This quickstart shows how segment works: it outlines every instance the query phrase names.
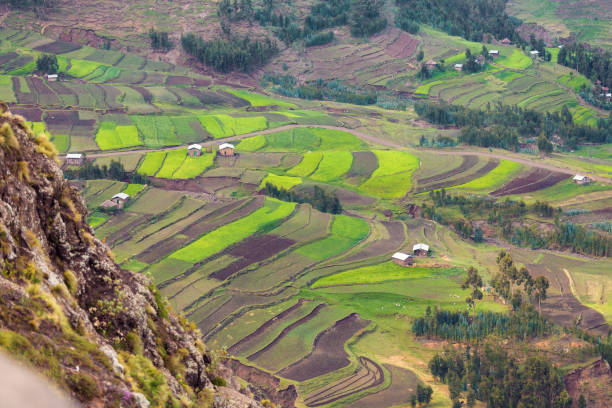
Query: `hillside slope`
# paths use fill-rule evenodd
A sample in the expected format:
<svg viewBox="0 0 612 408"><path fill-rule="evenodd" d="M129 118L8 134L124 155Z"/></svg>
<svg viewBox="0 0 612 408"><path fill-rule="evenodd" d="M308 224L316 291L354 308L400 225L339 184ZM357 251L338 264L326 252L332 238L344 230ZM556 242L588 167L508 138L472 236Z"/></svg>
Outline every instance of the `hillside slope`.
<svg viewBox="0 0 612 408"><path fill-rule="evenodd" d="M96 238L86 222L87 209L81 198L64 178L56 162L52 145L45 138L35 138L21 117L5 112L3 106L0 125L0 348L36 368L87 406L120 406L129 407L168 406L260 406L256 402L227 388L217 395L210 377L219 385L215 372L228 371L212 362L198 338L199 333L183 319L170 312L146 277L123 270L116 265L107 246Z"/></svg>

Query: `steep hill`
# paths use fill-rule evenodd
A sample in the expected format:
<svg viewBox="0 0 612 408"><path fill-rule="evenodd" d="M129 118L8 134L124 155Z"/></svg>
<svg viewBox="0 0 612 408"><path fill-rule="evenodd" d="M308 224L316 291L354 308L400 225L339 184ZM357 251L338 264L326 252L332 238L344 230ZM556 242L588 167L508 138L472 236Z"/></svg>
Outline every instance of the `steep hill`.
<svg viewBox="0 0 612 408"><path fill-rule="evenodd" d="M78 193L64 178L54 158L54 147L43 137L35 137L21 117L6 112L3 105L0 124L0 349L35 367L87 406L123 406L127 407L174 406L260 406L256 402L228 388L224 388L223 397L216 391L211 379L217 384L231 383L231 375L213 360L199 339L199 332L182 318L171 312L146 277L123 270L116 265L108 247L94 236L86 221L87 208ZM220 380L216 372L225 372L226 380Z"/></svg>

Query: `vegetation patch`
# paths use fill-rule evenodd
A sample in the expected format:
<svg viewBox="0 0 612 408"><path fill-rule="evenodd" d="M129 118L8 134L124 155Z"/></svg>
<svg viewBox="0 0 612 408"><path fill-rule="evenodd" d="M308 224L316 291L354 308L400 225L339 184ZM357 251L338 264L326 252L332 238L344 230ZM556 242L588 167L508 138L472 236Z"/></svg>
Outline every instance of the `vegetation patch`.
<svg viewBox="0 0 612 408"><path fill-rule="evenodd" d="M113 122L102 122L95 138L97 144L102 150L119 149L129 147L137 146L142 144L139 138L137 126L129 125L118 125Z"/></svg>
<svg viewBox="0 0 612 408"><path fill-rule="evenodd" d="M324 154L320 152L308 152L303 155L302 160L299 164L287 171L288 174L301 177L307 177L313 173L317 168Z"/></svg>
<svg viewBox="0 0 612 408"><path fill-rule="evenodd" d="M352 152L341 151L336 152L328 152L324 153L323 158L318 165L316 172L309 177L313 179L326 182L337 180L349 171L351 168L353 157Z"/></svg>
<svg viewBox="0 0 612 408"><path fill-rule="evenodd" d="M170 255L170 259L175 259L191 263L196 263L249 236L259 231L265 230L277 222L290 215L295 207L295 203L287 203L268 198L264 206L247 216L231 223L223 226L205 235L183 248Z"/></svg>
<svg viewBox="0 0 612 408"><path fill-rule="evenodd" d="M160 151L158 152L153 152L147 153L144 159L138 169L138 173L149 176L154 176L158 171L161 167L164 162L166 156L166 152Z"/></svg>
<svg viewBox="0 0 612 408"><path fill-rule="evenodd" d="M490 190L502 185L511 179L522 170L523 166L519 163L502 159L496 167L486 174L467 183L454 187L465 189L483 191Z"/></svg>
<svg viewBox="0 0 612 408"><path fill-rule="evenodd" d="M314 260L320 261L340 254L352 247L366 237L369 232L369 227L366 221L359 218L342 215L335 215L331 223L330 236L320 240L311 243L299 248L296 252L306 256Z"/></svg>
<svg viewBox="0 0 612 408"><path fill-rule="evenodd" d="M302 179L298 177L287 176L283 176L270 173L261 181L259 188L265 188L266 184L270 184L276 187L276 188L288 190L297 185L302 183Z"/></svg>
<svg viewBox="0 0 612 408"><path fill-rule="evenodd" d="M406 152L394 151L375 151L378 160L379 166L372 174L372 176L358 188L365 193L378 197L389 198L395 198L404 196L411 188L411 179L412 173L419 167L419 160L417 156Z"/></svg>

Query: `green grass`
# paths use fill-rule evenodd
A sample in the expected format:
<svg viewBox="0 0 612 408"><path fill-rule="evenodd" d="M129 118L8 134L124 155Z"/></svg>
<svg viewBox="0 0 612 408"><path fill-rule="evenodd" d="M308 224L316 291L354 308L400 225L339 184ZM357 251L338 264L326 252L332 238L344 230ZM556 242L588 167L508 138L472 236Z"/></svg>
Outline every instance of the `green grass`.
<svg viewBox="0 0 612 408"><path fill-rule="evenodd" d="M8 103L11 102L16 104L17 100L13 90L13 87L11 77L7 75L0 75L0 95L2 95L2 100Z"/></svg>
<svg viewBox="0 0 612 408"><path fill-rule="evenodd" d="M569 179L560 182L550 187L528 194L535 199L552 202L562 202L562 201L579 195L584 194L608 190L610 190L610 186L597 183L592 183L588 185L578 185L574 183Z"/></svg>
<svg viewBox="0 0 612 408"><path fill-rule="evenodd" d="M154 176L162 165L166 156L166 152L161 151L159 152L153 152L147 153L145 157L138 170L138 173L143 174L149 176Z"/></svg>
<svg viewBox="0 0 612 408"><path fill-rule="evenodd" d="M519 163L502 159L497 167L496 167L488 173L467 183L453 187L453 188L457 188L481 191L485 191L492 190L501 186L512 179L515 175L523 169L523 166Z"/></svg>
<svg viewBox="0 0 612 408"><path fill-rule="evenodd" d="M324 154L320 152L309 152L304 154L301 162L297 165L290 169L287 173L295 176L306 177L313 173L317 168Z"/></svg>
<svg viewBox="0 0 612 408"><path fill-rule="evenodd" d="M288 190L297 185L302 183L302 179L298 177L287 176L283 176L270 173L270 174L261 181L260 188L264 188L267 183L274 185L278 188L283 188Z"/></svg>
<svg viewBox="0 0 612 408"><path fill-rule="evenodd" d="M359 187L361 191L374 196L385 198L395 198L404 196L411 188L411 179L412 173L419 167L419 158L412 154L406 152L394 151L374 151L377 157L379 165L370 178Z"/></svg>
<svg viewBox="0 0 612 408"><path fill-rule="evenodd" d="M102 122L95 138L97 145L103 150L118 149L137 146L142 144L139 138L137 127L132 125L121 125L117 126L114 122Z"/></svg>
<svg viewBox="0 0 612 408"><path fill-rule="evenodd" d="M572 72L572 74L566 74L558 78L558 83L566 86L571 88L576 92L580 91L582 86L590 87L592 82L583 75Z"/></svg>
<svg viewBox="0 0 612 408"><path fill-rule="evenodd" d="M95 71L98 67L102 65L98 62L75 59L71 59L71 67L66 73L74 77L80 78L88 75Z"/></svg>
<svg viewBox="0 0 612 408"><path fill-rule="evenodd" d="M69 146L70 139L69 135L63 134L56 134L54 133L51 138L51 142L55 145L56 149L60 152L66 152Z"/></svg>
<svg viewBox="0 0 612 408"><path fill-rule="evenodd" d="M352 164L353 156L351 152L341 151L324 153L323 160L321 160L315 173L310 176L311 179L327 182L339 179L342 176L350 170Z"/></svg>
<svg viewBox="0 0 612 408"><path fill-rule="evenodd" d="M416 95L420 95L425 96L429 94L431 87L444 83L440 80L437 81L433 81L422 85L416 88L415 93Z"/></svg>
<svg viewBox="0 0 612 408"><path fill-rule="evenodd" d="M462 270L458 268L439 268L421 267L417 266L413 267L406 267L400 266L391 261L378 264L354 269L327 276L316 281L311 287L312 289L325 286L378 283L387 281L424 278L438 276L450 276L459 274Z"/></svg>
<svg viewBox="0 0 612 408"><path fill-rule="evenodd" d="M243 239L248 237L257 232L265 229L290 215L293 211L296 204L283 202L267 197L264 206L245 217L231 223L223 226L209 233L204 235L192 243L170 255L169 258L191 263L195 263L206 258Z"/></svg>
<svg viewBox="0 0 612 408"><path fill-rule="evenodd" d="M126 188L122 191L127 194L131 197L134 197L144 189L145 185L141 184L130 184L126 186Z"/></svg>
<svg viewBox="0 0 612 408"><path fill-rule="evenodd" d="M333 129L315 128L297 128L270 134L264 136L260 135L243 140L239 145L241 150L248 151L298 152L341 150L345 151L352 150L359 150L365 146L358 138L350 133Z"/></svg>
<svg viewBox="0 0 612 408"><path fill-rule="evenodd" d="M174 173L181 167L187 156L187 149L181 149L179 150L174 150L168 151L162 167L159 171L156 176L160 178L173 178Z"/></svg>
<svg viewBox="0 0 612 408"><path fill-rule="evenodd" d="M495 77L505 82L510 82L515 79L523 76L523 74L521 73L516 72L512 71L507 71L503 70L505 71L500 71L493 74Z"/></svg>
<svg viewBox="0 0 612 408"><path fill-rule="evenodd" d="M325 238L306 245L295 251L314 260L320 261L340 254L349 249L362 240L369 234L369 227L367 222L360 218L346 216L344 215L335 215L332 222L330 235Z"/></svg>
<svg viewBox="0 0 612 408"><path fill-rule="evenodd" d="M193 157L187 156L183 163L173 175L173 179L187 179L196 177L203 173L207 169L213 166L215 154L211 153L204 153L198 157Z"/></svg>
<svg viewBox="0 0 612 408"><path fill-rule="evenodd" d="M227 92L232 94L249 102L253 106L266 106L275 105L280 107L295 108L295 105L281 100L269 97L265 95L247 92L248 91L228 89Z"/></svg>
<svg viewBox="0 0 612 408"><path fill-rule="evenodd" d="M225 114L218 114L216 115L199 116L198 118L203 127L215 138L220 138L249 133L261 130L267 129L268 125L267 120L264 116L240 117L236 118Z"/></svg>
<svg viewBox="0 0 612 408"><path fill-rule="evenodd" d="M96 211L88 215L87 220L88 224L93 228L97 227L106 221L109 217L109 215L99 212Z"/></svg>
<svg viewBox="0 0 612 408"><path fill-rule="evenodd" d="M133 122L142 136L144 145L148 147L162 147L172 145L180 145L182 141L177 138L172 120L167 116L153 116L149 115L145 116L134 115L129 117Z"/></svg>
<svg viewBox="0 0 612 408"><path fill-rule="evenodd" d="M532 59L519 49L515 49L510 56L505 55L501 56L495 60L496 64L507 68L518 69L525 69L532 65Z"/></svg>

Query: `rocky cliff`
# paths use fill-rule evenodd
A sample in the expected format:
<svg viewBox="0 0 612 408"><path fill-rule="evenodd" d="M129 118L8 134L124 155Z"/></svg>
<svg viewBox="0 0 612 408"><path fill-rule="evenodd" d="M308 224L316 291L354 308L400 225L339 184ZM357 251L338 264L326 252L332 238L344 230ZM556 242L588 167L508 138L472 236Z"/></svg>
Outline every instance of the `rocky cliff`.
<svg viewBox="0 0 612 408"><path fill-rule="evenodd" d="M231 375L208 354L196 328L183 318L174 314L146 277L123 270L115 264L110 249L96 237L86 222L87 209L77 191L65 180L55 158L55 148L45 137L33 135L22 117L10 114L4 104L0 105L0 348L43 373L85 406L132 407L162 406L167 407L259 407L259 403L231 389L212 384L237 383L230 378L220 379L219 374Z"/></svg>

